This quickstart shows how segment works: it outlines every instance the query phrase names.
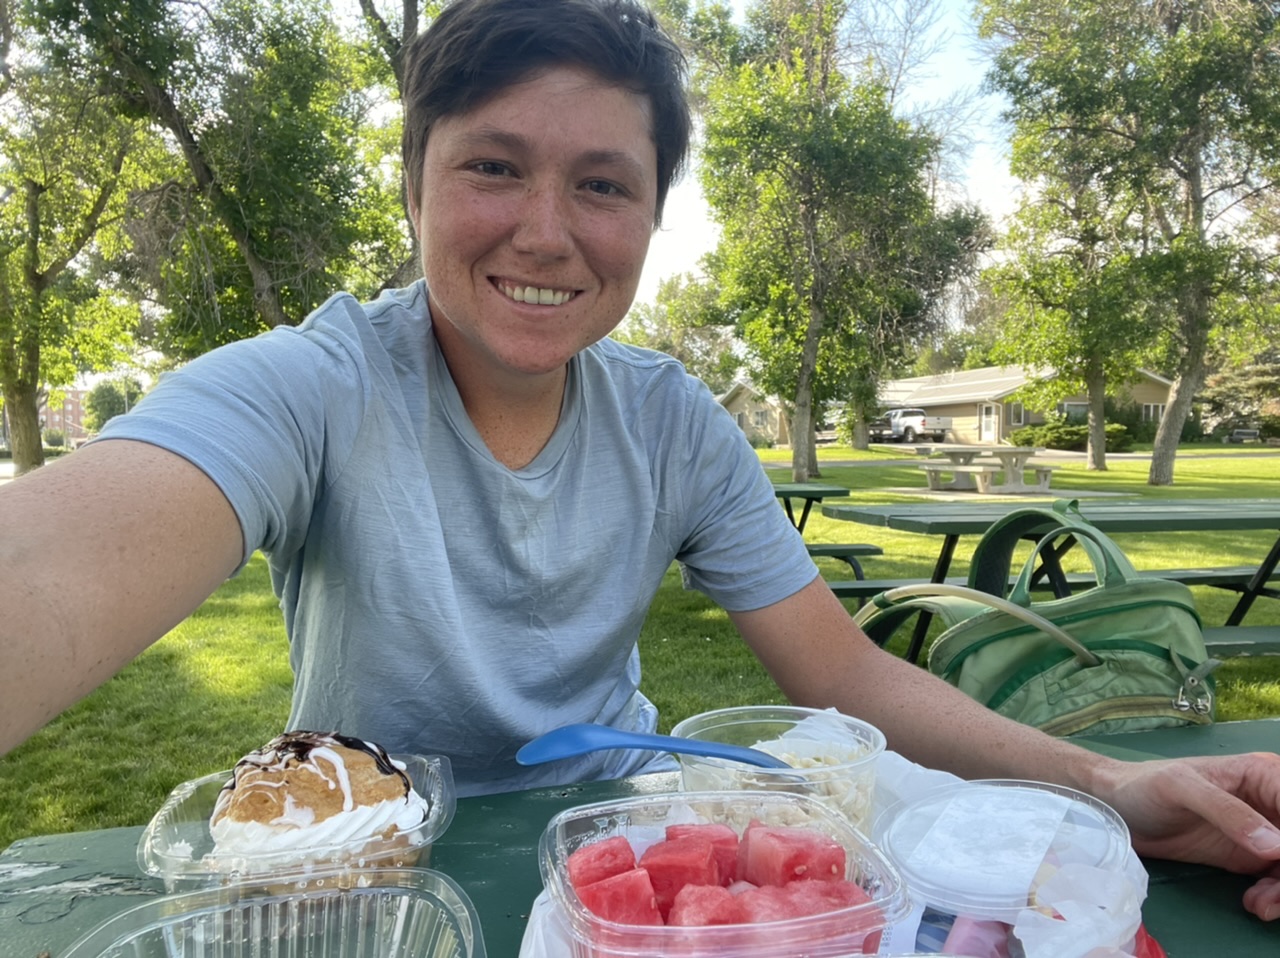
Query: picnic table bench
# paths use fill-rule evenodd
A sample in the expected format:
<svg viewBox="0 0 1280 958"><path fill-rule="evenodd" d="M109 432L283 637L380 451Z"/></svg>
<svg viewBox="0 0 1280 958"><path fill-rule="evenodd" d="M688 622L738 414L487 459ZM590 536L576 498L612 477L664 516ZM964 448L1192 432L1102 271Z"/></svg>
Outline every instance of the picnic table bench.
<svg viewBox="0 0 1280 958"><path fill-rule="evenodd" d="M864 571L858 560L862 557L883 555L883 547L866 543L808 543L806 547L811 558L831 558L846 562L850 567L857 580L865 579Z"/></svg>
<svg viewBox="0 0 1280 958"><path fill-rule="evenodd" d="M917 463L917 467L925 472L929 490L976 488L978 494L1048 492L1054 470L1059 467L1054 464L1027 461L1035 449L1020 447L943 446L938 448L949 458ZM1004 476L1002 483L997 484L995 478L1002 472ZM953 481L944 480L949 475Z"/></svg>
<svg viewBox="0 0 1280 958"><path fill-rule="evenodd" d="M1230 434L1224 437L1223 443L1239 443L1260 441L1260 429L1239 428L1233 430Z"/></svg>

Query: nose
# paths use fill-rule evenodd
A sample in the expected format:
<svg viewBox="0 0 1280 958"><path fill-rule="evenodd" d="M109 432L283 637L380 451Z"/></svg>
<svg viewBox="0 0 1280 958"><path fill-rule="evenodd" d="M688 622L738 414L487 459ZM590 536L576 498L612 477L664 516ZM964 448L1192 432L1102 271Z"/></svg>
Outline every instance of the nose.
<svg viewBox="0 0 1280 958"><path fill-rule="evenodd" d="M572 211L569 199L555 186L537 185L529 188L522 203L512 243L517 251L528 253L547 259L561 258L571 254L573 246L571 226Z"/></svg>

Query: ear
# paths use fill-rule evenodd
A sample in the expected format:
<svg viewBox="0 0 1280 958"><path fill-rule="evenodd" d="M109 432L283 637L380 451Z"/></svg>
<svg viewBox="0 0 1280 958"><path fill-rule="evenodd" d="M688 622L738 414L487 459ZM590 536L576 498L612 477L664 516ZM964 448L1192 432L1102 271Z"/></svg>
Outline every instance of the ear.
<svg viewBox="0 0 1280 958"><path fill-rule="evenodd" d="M408 176L406 174L405 181L405 199L409 217L410 224L416 238L421 242L421 238L418 234L418 203L415 199L415 195L410 185Z"/></svg>

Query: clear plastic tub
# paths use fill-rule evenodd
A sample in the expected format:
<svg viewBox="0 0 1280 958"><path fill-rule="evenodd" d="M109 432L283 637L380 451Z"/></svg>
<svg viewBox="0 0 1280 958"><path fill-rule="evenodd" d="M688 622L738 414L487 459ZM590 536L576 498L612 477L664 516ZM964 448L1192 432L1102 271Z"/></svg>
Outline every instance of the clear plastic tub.
<svg viewBox="0 0 1280 958"><path fill-rule="evenodd" d="M1013 923L1023 909L1037 906L1037 887L1065 864L1080 864L1108 871L1122 871L1130 844L1128 827L1113 809L1089 795L1067 788L1035 782L992 780L946 785L885 810L874 830L880 846L898 867L914 899L956 916Z"/></svg>
<svg viewBox="0 0 1280 958"><path fill-rule="evenodd" d="M876 761L887 745L883 733L873 725L837 712L793 706L745 706L705 712L683 720L672 729L673 736L761 748L795 766L788 770L756 768L720 759L679 754L683 788L692 791L741 789L783 791L809 795L827 804L861 830L868 832L874 792Z"/></svg>
<svg viewBox="0 0 1280 958"><path fill-rule="evenodd" d="M450 825L456 808L456 794L448 759L442 756L393 755L403 765L415 791L428 801L428 817L415 829L388 837L359 838L340 844L321 845L263 854L215 857L209 822L219 793L232 776L230 769L189 781L176 787L144 830L138 846L138 864L145 873L162 878L168 892L188 891L243 879L274 880L277 875L317 870L428 866L431 846Z"/></svg>
<svg viewBox="0 0 1280 958"><path fill-rule="evenodd" d="M461 888L447 876L425 869L387 869L372 874L314 872L281 881L290 890L279 894L262 894L256 885L238 884L156 898L109 919L72 945L62 958L287 958L349 955L373 958L486 958L477 911Z"/></svg>
<svg viewBox="0 0 1280 958"><path fill-rule="evenodd" d="M540 839L539 862L543 880L551 897L564 914L573 945L568 958L638 958L642 956L733 956L737 958L815 958L853 954L875 954L882 927L901 918L909 906L902 880L889 860L843 817L809 796L780 792L716 792L660 794L576 807L553 816ZM814 828L838 840L847 851L846 879L857 883L869 897L867 903L794 919L758 923L696 927L626 925L605 920L585 908L568 879L566 861L577 848L617 835L625 836L639 855L650 845L663 839L667 824L725 823L741 834L752 821L777 826Z"/></svg>

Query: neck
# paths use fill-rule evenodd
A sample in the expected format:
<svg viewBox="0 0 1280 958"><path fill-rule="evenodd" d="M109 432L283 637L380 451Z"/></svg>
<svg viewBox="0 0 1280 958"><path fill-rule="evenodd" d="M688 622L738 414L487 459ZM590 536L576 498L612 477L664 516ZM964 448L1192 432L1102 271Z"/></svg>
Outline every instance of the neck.
<svg viewBox="0 0 1280 958"><path fill-rule="evenodd" d="M522 468L534 459L550 439L558 423L567 379L567 365L537 376L504 374L468 362L466 351L452 350L438 337L440 348L467 415L488 449L497 460L512 469Z"/></svg>

